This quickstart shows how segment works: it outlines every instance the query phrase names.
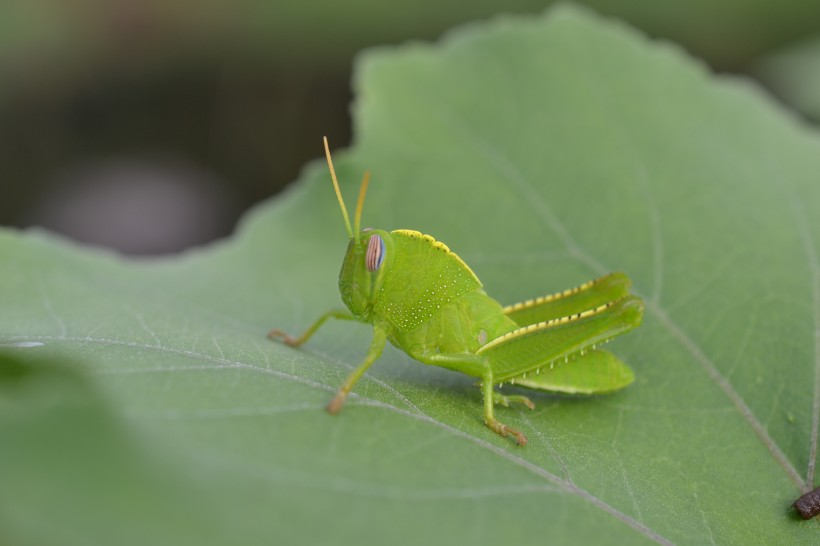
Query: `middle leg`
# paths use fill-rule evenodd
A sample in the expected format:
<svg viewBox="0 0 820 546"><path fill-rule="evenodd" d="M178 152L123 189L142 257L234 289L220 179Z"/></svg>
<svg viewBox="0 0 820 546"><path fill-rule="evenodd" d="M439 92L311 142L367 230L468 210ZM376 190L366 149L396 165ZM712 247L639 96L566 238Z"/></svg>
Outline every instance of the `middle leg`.
<svg viewBox="0 0 820 546"><path fill-rule="evenodd" d="M471 354L432 353L423 355L418 359L425 363L443 367L481 379L481 386L484 402L484 419L486 426L498 434L505 437L509 436L514 437L518 445L522 446L527 443L527 437L521 432L502 423L494 417L494 404L498 402L503 404L510 401L523 403L532 409L534 405L525 397L507 397L495 393L493 386L493 375L491 366L487 358Z"/></svg>

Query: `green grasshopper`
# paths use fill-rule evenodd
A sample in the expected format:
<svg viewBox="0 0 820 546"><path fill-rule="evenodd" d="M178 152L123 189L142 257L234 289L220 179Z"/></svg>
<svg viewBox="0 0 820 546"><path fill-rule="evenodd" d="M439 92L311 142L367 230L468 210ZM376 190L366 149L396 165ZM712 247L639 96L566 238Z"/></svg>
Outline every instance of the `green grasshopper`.
<svg viewBox="0 0 820 546"><path fill-rule="evenodd" d="M485 424L498 435L514 437L520 446L528 441L523 433L499 421L494 415L494 404L520 403L534 410L532 400L522 395L502 395L493 389L506 383L536 390L578 394L600 394L624 388L635 379L632 370L612 354L596 347L640 325L644 307L641 298L629 294L630 280L624 273L613 273L568 290L505 307L487 295L475 273L445 245L428 235L409 230L385 231L359 228L370 175L366 172L361 185L352 230L325 137L324 146L331 177L350 240L339 277L340 293L349 311L332 310L324 314L299 337L292 337L277 329L267 335L294 347L304 344L328 318L358 321L373 324L373 338L363 362L349 374L327 407L328 413L337 414L357 381L380 356L387 341L422 363L443 367L478 378L483 395Z"/></svg>

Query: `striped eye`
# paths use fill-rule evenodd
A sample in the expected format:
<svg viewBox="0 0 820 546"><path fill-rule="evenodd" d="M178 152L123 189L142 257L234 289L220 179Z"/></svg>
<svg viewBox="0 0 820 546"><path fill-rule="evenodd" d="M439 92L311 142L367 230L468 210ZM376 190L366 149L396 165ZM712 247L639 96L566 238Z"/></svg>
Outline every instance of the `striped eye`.
<svg viewBox="0 0 820 546"><path fill-rule="evenodd" d="M373 272L379 269L383 262L385 253L385 244L382 238L378 234L374 234L369 238L365 259L366 266L368 271Z"/></svg>

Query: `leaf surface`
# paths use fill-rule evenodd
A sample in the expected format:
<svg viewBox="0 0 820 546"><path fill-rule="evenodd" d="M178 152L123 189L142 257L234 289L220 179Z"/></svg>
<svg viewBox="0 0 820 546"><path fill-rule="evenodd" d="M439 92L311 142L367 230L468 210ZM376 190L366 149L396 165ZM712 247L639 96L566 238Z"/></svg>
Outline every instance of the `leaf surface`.
<svg viewBox="0 0 820 546"><path fill-rule="evenodd" d="M334 156L349 204L364 168L374 173L363 222L374 227L418 229L446 243L474 269L489 293L505 304L573 286L609 271L625 270L648 305L643 326L607 347L634 368L637 382L623 392L596 398L534 396L537 410L499 409L499 416L531 438L523 450L487 430L482 423L480 397L469 378L419 364L391 347L363 379L340 415L329 417L322 408L368 347L368 327L345 322L328 325L302 350L266 341L271 327L297 332L339 301L335 278L346 246L344 228L323 163L313 163L287 194L250 212L232 239L165 261L127 261L34 232L1 232L0 342L16 362L67 368L81 375L97 401L88 422L105 433L85 437L92 454L133 450L135 459L110 463L135 483L153 476L139 498L191 499L207 530L197 543L369 543L446 544L553 543L806 544L817 537L817 523L798 521L789 506L813 475L816 461L820 309L820 185L820 140L775 107L751 83L714 77L675 47L651 42L627 28L575 9L560 7L537 19L501 18L452 32L436 45L415 44L370 52L357 65L356 146ZM58 544L62 527L106 544L50 500L49 487L78 487L72 510L94 514L109 482L91 473L84 488L69 480L72 457L88 466L89 451L37 450L40 441L67 427L56 418L31 431L36 440L0 452L0 520L7 536L23 544ZM194 537L189 518L171 516L145 524L160 536ZM39 399L6 377L12 415L28 415ZM57 477L38 470L68 457ZM3 435L20 420L0 420Z"/></svg>

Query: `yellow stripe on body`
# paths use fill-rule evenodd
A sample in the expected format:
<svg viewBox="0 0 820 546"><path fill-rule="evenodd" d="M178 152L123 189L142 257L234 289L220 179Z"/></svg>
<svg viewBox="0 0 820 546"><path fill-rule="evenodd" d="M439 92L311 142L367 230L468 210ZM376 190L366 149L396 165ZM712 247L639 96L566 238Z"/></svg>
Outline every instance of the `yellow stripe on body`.
<svg viewBox="0 0 820 546"><path fill-rule="evenodd" d="M573 288L568 289L555 293L506 306L503 310L505 314L508 314L547 303L556 300L562 299L586 290L610 276L608 275L592 280Z"/></svg>
<svg viewBox="0 0 820 546"><path fill-rule="evenodd" d="M536 331L544 330L549 328L583 319L600 313L622 300L617 300L602 305L595 308L567 316L533 324L517 329L493 340L480 348L476 354L481 354L494 347L504 343L512 339L527 335Z"/></svg>

